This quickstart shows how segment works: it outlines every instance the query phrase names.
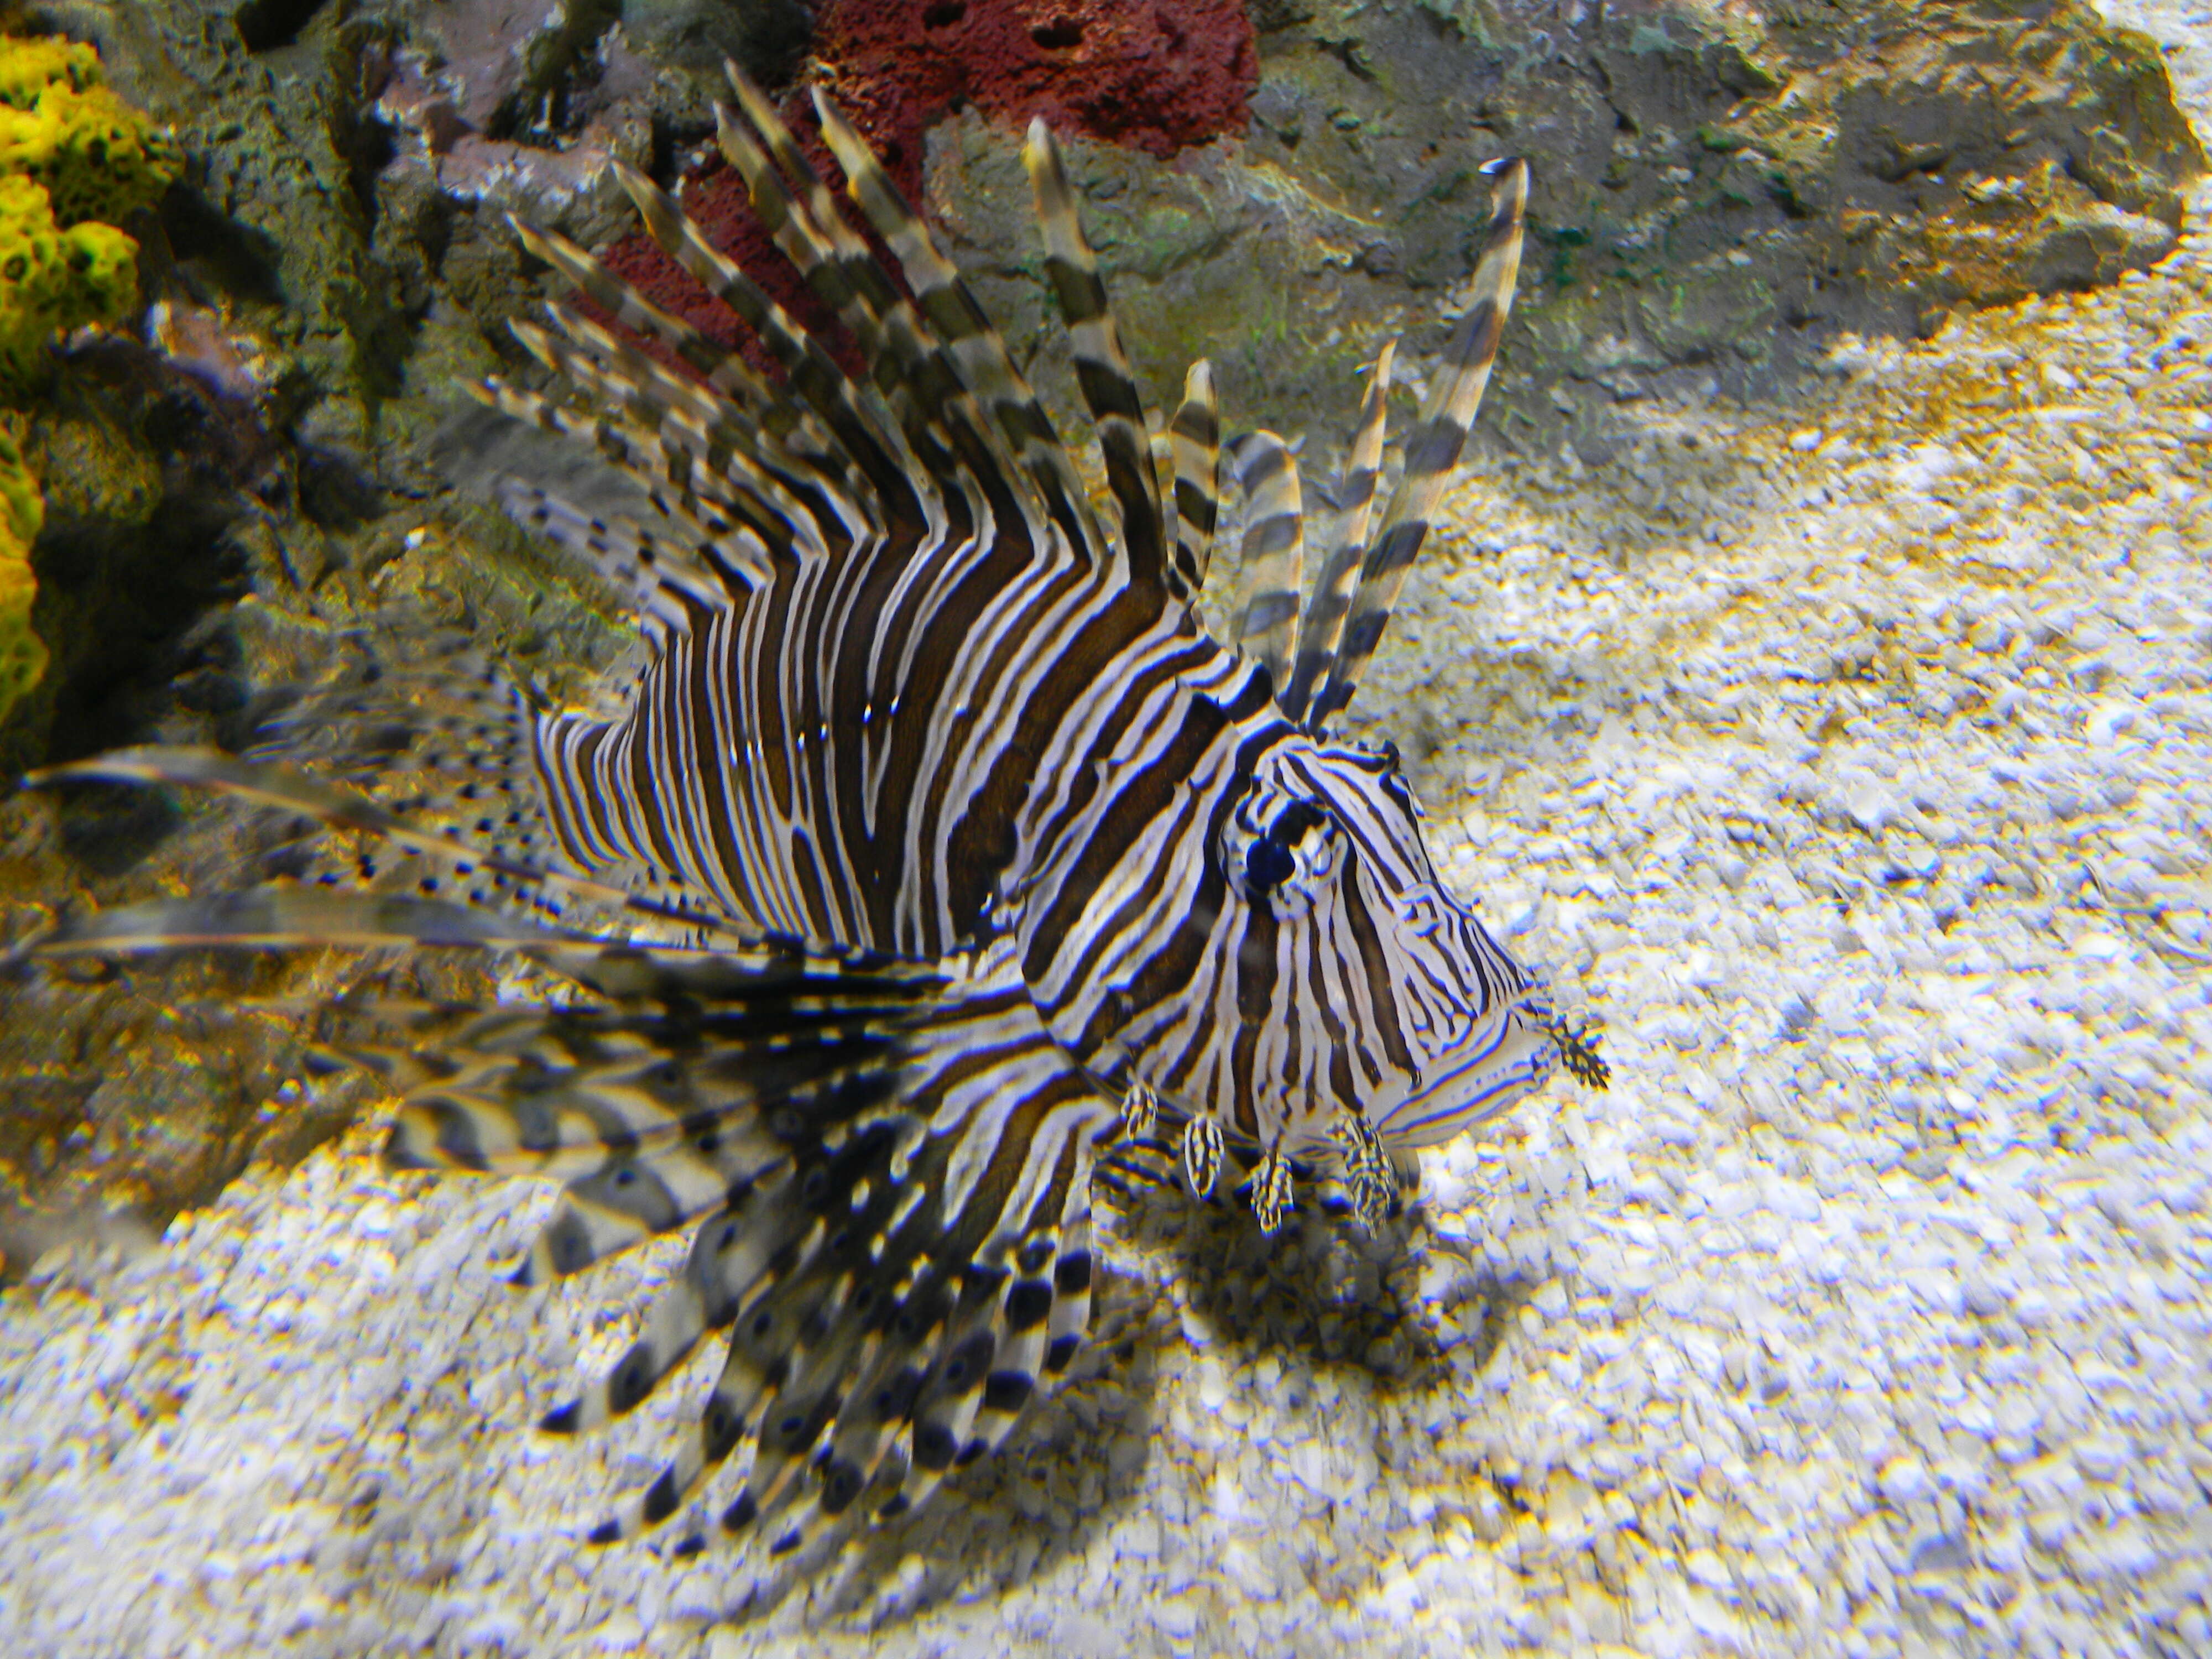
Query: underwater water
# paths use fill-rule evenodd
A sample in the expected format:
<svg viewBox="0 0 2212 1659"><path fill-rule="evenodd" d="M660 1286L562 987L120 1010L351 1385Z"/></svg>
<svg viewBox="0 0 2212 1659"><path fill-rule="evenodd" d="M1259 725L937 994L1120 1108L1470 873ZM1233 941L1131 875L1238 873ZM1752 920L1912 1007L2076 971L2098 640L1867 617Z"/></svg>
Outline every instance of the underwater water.
<svg viewBox="0 0 2212 1659"><path fill-rule="evenodd" d="M1555 1085L1508 1119L1427 1155L1419 1211L1370 1238L1340 1215L1302 1212L1270 1242L1235 1207L1197 1210L1170 1192L1106 1216L1093 1343L997 1455L781 1593L759 1554L586 1546L583 1532L653 1476L700 1389L696 1363L609 1430L556 1441L528 1425L618 1356L681 1248L637 1250L526 1297L501 1282L554 1201L550 1185L387 1175L369 1122L288 1166L260 1161L154 1242L58 1245L0 1296L0 1640L10 1654L583 1655L1620 1652L1664 1655L2212 1651L2212 192L2199 191L2176 253L2115 286L1957 318L1926 342L1847 341L1820 380L1774 404L1656 399L1619 456L1468 471L1362 696L1377 732L1424 732L1429 841L1446 878L1605 1029L1611 1090ZM2169 38L2189 112L2212 119L2212 19L2144 5L2130 15Z"/></svg>

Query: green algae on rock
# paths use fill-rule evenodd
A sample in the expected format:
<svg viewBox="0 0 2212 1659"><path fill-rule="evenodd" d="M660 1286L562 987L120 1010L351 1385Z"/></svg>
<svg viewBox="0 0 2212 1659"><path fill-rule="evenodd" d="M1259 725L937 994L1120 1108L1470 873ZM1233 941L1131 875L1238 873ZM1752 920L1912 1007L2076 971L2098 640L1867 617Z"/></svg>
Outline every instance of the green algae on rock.
<svg viewBox="0 0 2212 1659"><path fill-rule="evenodd" d="M137 243L115 223L159 198L180 171L180 159L167 137L102 84L97 56L90 47L58 40L0 40L0 392L16 403L37 392L47 378L46 344L55 334L91 322L119 322L136 299Z"/></svg>
<svg viewBox="0 0 2212 1659"><path fill-rule="evenodd" d="M52 372L46 347L57 334L88 323L120 321L136 295L136 243L109 223L83 222L64 228L56 222L46 189L27 175L0 175L0 392L18 402L33 396Z"/></svg>

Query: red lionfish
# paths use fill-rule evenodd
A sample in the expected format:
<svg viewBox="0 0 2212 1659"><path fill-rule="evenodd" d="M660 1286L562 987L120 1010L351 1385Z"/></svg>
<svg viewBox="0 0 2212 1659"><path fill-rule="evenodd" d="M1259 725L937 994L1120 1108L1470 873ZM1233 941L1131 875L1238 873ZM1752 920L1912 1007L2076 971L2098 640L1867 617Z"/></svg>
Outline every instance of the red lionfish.
<svg viewBox="0 0 2212 1659"><path fill-rule="evenodd" d="M1036 122L1024 148L1054 290L1100 445L1112 514L1103 524L1048 418L958 272L854 131L817 94L823 134L898 274L878 264L769 102L736 72L719 140L762 222L870 368L858 380L638 173L620 175L659 246L744 322L781 368L781 384L644 298L573 243L517 225L521 240L631 337L562 306L514 331L566 395L484 382L479 397L522 422L592 444L651 501L627 520L510 481L505 503L632 596L646 660L617 718L544 706L495 672L477 673L432 766L461 778L428 813L282 767L198 750L139 748L40 776L188 783L279 806L431 860L461 888L276 885L82 916L35 942L37 954L198 945L407 944L518 952L564 994L458 1011L381 1066L401 1097L389 1164L553 1176L566 1188L516 1280L571 1274L649 1237L690 1227L692 1248L619 1363L543 1426L574 1432L631 1410L711 1331L729 1345L694 1434L601 1541L666 1518L741 1448L750 1452L722 1523L791 1548L823 1516L897 1515L1004 1439L1041 1379L1066 1368L1090 1322L1093 1175L1118 1146L1179 1142L1183 1178L1205 1198L1235 1162L1264 1231L1291 1208L1294 1170L1334 1175L1370 1225L1395 1209L1416 1149L1461 1134L1567 1070L1601 1086L1595 1047L1437 879L1395 751L1329 737L1378 643L1488 379L1518 269L1528 173L1503 161L1473 288L1376 523L1392 349L1375 363L1338 497L1338 532L1304 605L1302 488L1291 451L1264 432L1228 450L1249 511L1232 643L1211 638L1192 607L1208 567L1224 462L1210 368L1194 366L1163 437L1154 440L1053 138ZM586 901L615 909L628 937L601 937L546 921ZM691 371L670 373L635 339L653 339Z"/></svg>

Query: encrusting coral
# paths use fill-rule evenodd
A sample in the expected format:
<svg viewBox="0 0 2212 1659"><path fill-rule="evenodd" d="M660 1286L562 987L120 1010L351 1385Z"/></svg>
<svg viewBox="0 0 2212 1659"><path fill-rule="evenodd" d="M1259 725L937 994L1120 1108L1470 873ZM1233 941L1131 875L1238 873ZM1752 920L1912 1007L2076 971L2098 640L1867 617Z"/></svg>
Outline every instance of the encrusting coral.
<svg viewBox="0 0 2212 1659"><path fill-rule="evenodd" d="M90 46L59 40L0 38L0 403L18 408L40 388L51 371L46 345L55 334L94 322L118 323L131 314L137 297L137 242L112 222L156 201L179 172L180 160L168 138L102 83L97 54ZM28 554L44 514L38 489L11 434L0 428L0 717L44 671L46 650L30 628L35 589Z"/></svg>

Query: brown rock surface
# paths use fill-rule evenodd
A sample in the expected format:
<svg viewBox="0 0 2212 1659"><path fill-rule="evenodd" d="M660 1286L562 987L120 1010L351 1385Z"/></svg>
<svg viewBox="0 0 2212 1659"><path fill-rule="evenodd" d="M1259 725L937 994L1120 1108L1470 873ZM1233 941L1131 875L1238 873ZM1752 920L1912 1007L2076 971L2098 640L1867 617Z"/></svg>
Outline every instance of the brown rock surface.
<svg viewBox="0 0 2212 1659"><path fill-rule="evenodd" d="M1273 0L1255 7L1261 65L1248 134L1164 162L1096 145L1081 149L1091 217L1140 368L1164 397L1196 354L1223 360L1230 418L1339 439L1356 403L1354 373L1386 335L1409 331L1415 349L1437 343L1482 215L1481 162L1512 152L1533 161L1530 252L1487 428L1548 453L1565 426L1589 460L1610 452L1608 407L1668 387L1756 392L1814 362L1838 332L1923 333L1948 311L2110 282L2172 247L2185 186L2205 165L2154 45L2074 0L1908 5L1871 0L1790 10L1694 0L1637 0L1601 7L1531 0L1434 0L1390 7L1322 0ZM1000 295L1023 306L1033 240L1011 131L965 117L933 132L930 195L978 262L1011 274ZM1054 327L1017 342L1056 352Z"/></svg>

